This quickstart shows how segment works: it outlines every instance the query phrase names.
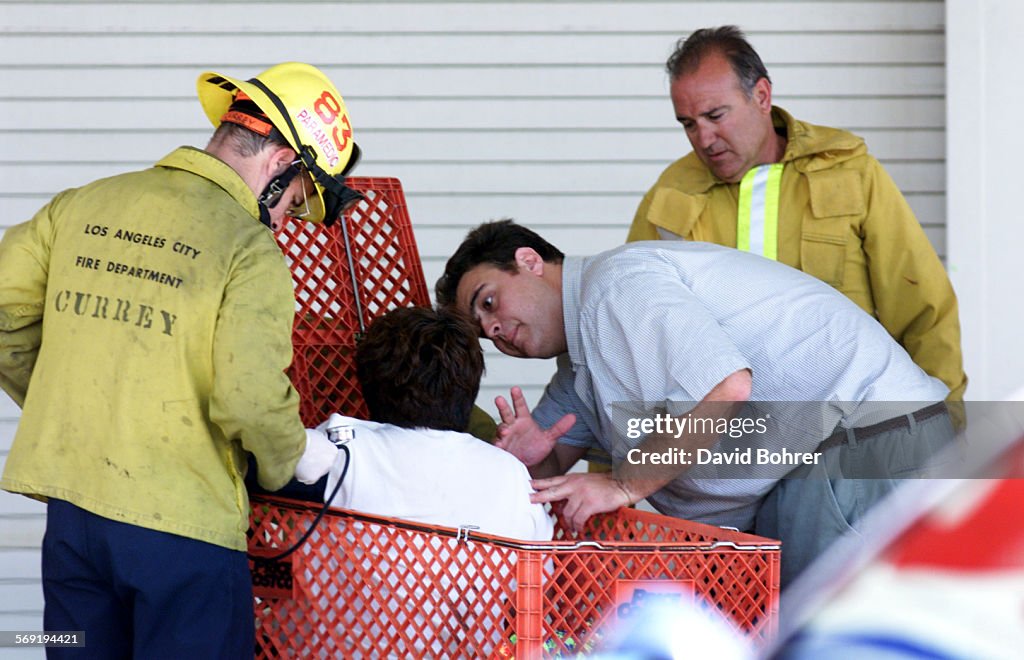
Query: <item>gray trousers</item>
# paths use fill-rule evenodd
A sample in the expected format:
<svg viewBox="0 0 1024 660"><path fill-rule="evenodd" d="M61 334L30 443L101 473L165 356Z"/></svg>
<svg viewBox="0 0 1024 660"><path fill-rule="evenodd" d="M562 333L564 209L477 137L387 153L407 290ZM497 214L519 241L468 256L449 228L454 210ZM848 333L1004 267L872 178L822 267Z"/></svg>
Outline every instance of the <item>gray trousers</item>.
<svg viewBox="0 0 1024 660"><path fill-rule="evenodd" d="M955 434L948 414L944 413L918 422L911 415L904 426L859 439L855 433L845 429L847 440L824 451L818 464L799 468L783 479L767 494L757 513L755 532L759 535L781 540L781 586L786 586L840 537L846 535L859 537L858 524L867 512L908 479L927 478L934 456L953 443Z"/></svg>

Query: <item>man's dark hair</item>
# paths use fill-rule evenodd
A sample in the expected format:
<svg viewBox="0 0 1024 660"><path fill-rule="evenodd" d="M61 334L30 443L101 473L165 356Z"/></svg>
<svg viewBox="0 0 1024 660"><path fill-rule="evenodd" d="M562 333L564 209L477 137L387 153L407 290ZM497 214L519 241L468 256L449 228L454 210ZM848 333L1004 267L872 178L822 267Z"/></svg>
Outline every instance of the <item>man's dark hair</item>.
<svg viewBox="0 0 1024 660"><path fill-rule="evenodd" d="M421 427L462 432L467 428L471 411L478 393L484 366L483 354L478 339L479 330L475 323L454 310L436 310L426 307L406 307L392 310L374 320L363 339L357 346L355 355L356 369L371 420L407 428Z"/></svg>
<svg viewBox="0 0 1024 660"><path fill-rule="evenodd" d="M447 262L444 273L436 284L435 291L438 304L445 306L454 305L459 282L467 272L482 264L491 265L513 274L519 270L515 262L515 251L522 246L534 249L545 262L559 264L564 261L564 254L533 231L519 225L509 218L482 224L468 233L461 245Z"/></svg>
<svg viewBox="0 0 1024 660"><path fill-rule="evenodd" d="M666 70L672 80L697 69L704 57L711 53L720 53L727 58L740 83L741 88L748 99L752 96L754 87L761 78L771 81L765 66L758 54L746 39L745 35L738 27L730 25L714 28L706 28L698 30L685 39L679 39L673 52L666 62Z"/></svg>

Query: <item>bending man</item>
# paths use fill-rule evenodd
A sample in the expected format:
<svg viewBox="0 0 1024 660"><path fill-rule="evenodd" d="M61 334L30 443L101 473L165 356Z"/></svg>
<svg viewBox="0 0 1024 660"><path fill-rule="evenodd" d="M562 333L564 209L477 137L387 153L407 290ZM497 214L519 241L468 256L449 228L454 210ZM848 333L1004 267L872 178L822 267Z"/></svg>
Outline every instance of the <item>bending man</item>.
<svg viewBox="0 0 1024 660"><path fill-rule="evenodd" d="M875 320L829 286L792 268L741 251L703 243L675 242L632 244L588 258L569 258L534 232L504 220L473 229L450 260L437 286L437 300L471 314L500 351L519 358L558 358L558 369L531 417L520 392L513 389L513 408L500 399L500 444L526 462L535 476L564 475L536 481L537 501L567 500L565 514L579 527L593 513L613 510L646 498L663 513L783 539L783 580L788 581L895 486L896 479L918 475L931 455L951 440L953 432L943 401L948 389L921 370ZM704 451L721 456L764 450L769 456L806 455L819 460L805 464L735 461L728 469L682 461L654 468L628 459L633 448L649 455L686 451L692 458ZM593 445L611 454L615 473L563 474ZM630 419L658 418L680 421L662 432L630 433ZM737 437L721 431L721 421L730 429L736 416L758 425ZM709 427L679 429L685 417L718 420Z"/></svg>

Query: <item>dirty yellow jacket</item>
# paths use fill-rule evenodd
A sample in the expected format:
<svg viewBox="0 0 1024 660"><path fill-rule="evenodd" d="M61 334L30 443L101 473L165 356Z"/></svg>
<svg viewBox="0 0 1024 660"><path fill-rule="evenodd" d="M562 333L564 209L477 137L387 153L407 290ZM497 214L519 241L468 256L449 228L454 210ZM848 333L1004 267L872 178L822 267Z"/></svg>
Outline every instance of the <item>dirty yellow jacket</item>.
<svg viewBox="0 0 1024 660"><path fill-rule="evenodd" d="M147 170L105 179L59 194L28 222L7 230L0 245L0 385L24 408L0 487L31 496L59 498L107 518L244 551L249 504L243 481L247 451L257 459L261 485L274 491L288 481L305 446L305 431L298 415L299 398L284 372L290 363L294 301L289 270L271 232L260 222L256 198L240 177L222 161L200 150L181 147Z"/></svg>
<svg viewBox="0 0 1024 660"><path fill-rule="evenodd" d="M773 108L773 123L787 136L778 215L778 260L829 283L875 317L925 371L950 387L950 401L962 400L967 381L963 371L957 301L945 269L901 193L877 160L869 155L862 139L848 132L800 122L778 107ZM628 236L629 241L675 238L710 242L731 247L737 246L738 184L727 184L716 178L692 152L669 166L641 201Z"/></svg>

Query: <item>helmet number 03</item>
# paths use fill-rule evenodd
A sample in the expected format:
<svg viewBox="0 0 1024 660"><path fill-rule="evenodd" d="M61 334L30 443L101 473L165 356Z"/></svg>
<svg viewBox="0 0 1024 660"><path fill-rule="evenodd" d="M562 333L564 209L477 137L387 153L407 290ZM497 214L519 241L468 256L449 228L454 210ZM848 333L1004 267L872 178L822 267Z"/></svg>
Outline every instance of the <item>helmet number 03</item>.
<svg viewBox="0 0 1024 660"><path fill-rule="evenodd" d="M314 104L314 110L325 124L333 124L341 111L340 102L328 91L324 91ZM341 122L344 126L334 126L332 136L335 144L339 152L343 151L352 135L352 130L347 115L342 115Z"/></svg>

